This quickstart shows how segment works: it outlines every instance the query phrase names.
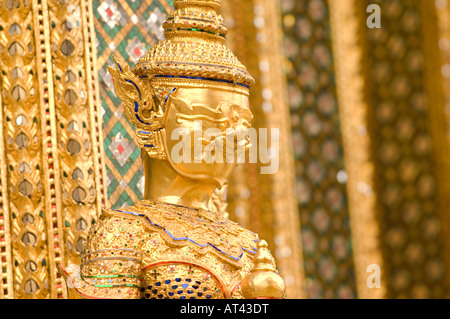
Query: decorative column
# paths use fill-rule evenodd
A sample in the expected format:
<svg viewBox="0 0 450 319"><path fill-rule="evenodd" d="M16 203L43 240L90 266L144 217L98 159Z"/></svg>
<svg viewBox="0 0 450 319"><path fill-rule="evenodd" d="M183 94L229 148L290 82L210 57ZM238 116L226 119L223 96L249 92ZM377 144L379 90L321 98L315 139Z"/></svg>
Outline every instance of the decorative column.
<svg viewBox="0 0 450 319"><path fill-rule="evenodd" d="M65 284L56 269L56 264L78 264L88 230L99 214L101 207L107 205L103 153L103 145L96 62L95 39L91 2L86 1L65 1L40 0L26 1L12 0L3 2L0 6L0 37L1 101L0 116L2 123L0 149L1 177L0 236L2 281L0 295L5 298L66 298Z"/></svg>

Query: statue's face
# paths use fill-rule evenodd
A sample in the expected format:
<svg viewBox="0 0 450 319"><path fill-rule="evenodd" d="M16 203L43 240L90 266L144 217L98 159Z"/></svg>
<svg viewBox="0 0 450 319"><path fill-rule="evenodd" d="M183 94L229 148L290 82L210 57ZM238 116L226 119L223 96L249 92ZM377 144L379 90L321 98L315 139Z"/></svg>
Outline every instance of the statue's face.
<svg viewBox="0 0 450 319"><path fill-rule="evenodd" d="M173 168L182 176L216 183L219 188L225 183L231 174L237 161L237 154L248 149L248 141L243 134L236 134L238 130L242 132L251 125L252 114L249 108L249 100L247 95L225 90L201 88L190 88L176 90L168 101L166 112L165 135L166 151L167 157Z"/></svg>

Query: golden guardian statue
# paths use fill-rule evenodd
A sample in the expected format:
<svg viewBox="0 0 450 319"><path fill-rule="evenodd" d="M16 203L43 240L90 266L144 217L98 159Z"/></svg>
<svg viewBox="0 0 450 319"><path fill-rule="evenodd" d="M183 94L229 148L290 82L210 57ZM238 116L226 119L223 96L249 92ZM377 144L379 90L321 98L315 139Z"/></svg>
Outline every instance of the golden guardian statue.
<svg viewBox="0 0 450 319"><path fill-rule="evenodd" d="M225 185L236 164L232 161L205 162L204 153L189 152L190 146L206 146L211 142L206 138L194 138L197 131L205 132L214 128L213 140L217 143L229 140L229 131L241 131L249 128L252 116L249 106L249 89L255 82L245 68L225 45L226 28L217 10L220 6L220 0L174 0L175 9L163 25L166 39L158 43L131 69L115 58L116 68L108 68L114 79L115 92L124 103L125 114L136 129L136 139L141 151L145 174L145 199L127 208L105 210L90 231L82 258L78 277L68 268L60 267L60 271L68 280L70 298L214 298L284 298L284 282L277 272L266 242L258 239L257 235L229 220L212 203L212 194ZM232 140L234 147L223 146L222 157L235 155L238 146L250 147L248 138L238 139L235 134ZM180 131L189 142L180 144ZM188 156L181 161L178 157L181 153Z"/></svg>

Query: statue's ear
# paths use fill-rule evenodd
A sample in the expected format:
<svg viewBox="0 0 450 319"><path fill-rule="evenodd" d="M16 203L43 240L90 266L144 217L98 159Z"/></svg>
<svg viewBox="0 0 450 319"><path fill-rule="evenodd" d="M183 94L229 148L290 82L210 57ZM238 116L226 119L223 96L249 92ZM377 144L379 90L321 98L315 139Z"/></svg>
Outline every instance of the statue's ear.
<svg viewBox="0 0 450 319"><path fill-rule="evenodd" d="M118 70L123 73L125 73L129 70L129 66L123 61L121 60L113 54L112 57L116 65Z"/></svg>
<svg viewBox="0 0 450 319"><path fill-rule="evenodd" d="M108 72L110 73L113 79L114 89L116 94L122 101L126 102L128 98L127 94L125 94L125 92L124 88L128 86L125 80L125 74L124 70L125 68L128 72L128 66L127 66L123 63L118 58L113 55L114 63L115 61L116 66L115 68L110 66L107 67Z"/></svg>
<svg viewBox="0 0 450 319"><path fill-rule="evenodd" d="M110 66L108 66L107 69L108 71L111 75L114 81L117 81L115 80L119 79L119 73L120 71Z"/></svg>
<svg viewBox="0 0 450 319"><path fill-rule="evenodd" d="M113 78L114 88L116 94L123 102L132 104L136 101L145 100L149 95L145 87L141 81L129 68L129 66L124 63L117 57L113 56L116 65L116 69L110 66L107 68L109 72Z"/></svg>
<svg viewBox="0 0 450 319"><path fill-rule="evenodd" d="M130 85L125 81L124 74L118 70L113 68L113 67L108 66L108 70L111 75L113 79L114 90L116 95L124 102L131 102L131 99L135 98L133 97L135 96L130 96L130 91L127 92L126 88Z"/></svg>
<svg viewBox="0 0 450 319"><path fill-rule="evenodd" d="M124 73L129 70L128 65L127 65L114 55L113 54L113 59L116 65L116 68L114 68L110 66L107 67L108 72L110 73L115 81L117 81L120 79L120 75Z"/></svg>

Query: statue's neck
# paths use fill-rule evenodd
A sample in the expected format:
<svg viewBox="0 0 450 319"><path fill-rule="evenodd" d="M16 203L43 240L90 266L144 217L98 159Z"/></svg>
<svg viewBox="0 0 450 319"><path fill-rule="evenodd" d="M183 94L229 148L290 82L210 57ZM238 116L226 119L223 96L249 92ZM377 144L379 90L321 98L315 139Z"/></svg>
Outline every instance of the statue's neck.
<svg viewBox="0 0 450 319"><path fill-rule="evenodd" d="M173 170L168 161L162 160L151 159L146 152L142 152L142 158L144 166L145 182L145 190L143 198L145 200L181 205L183 206L208 210L209 201L216 188L215 184L208 184L183 177Z"/></svg>

